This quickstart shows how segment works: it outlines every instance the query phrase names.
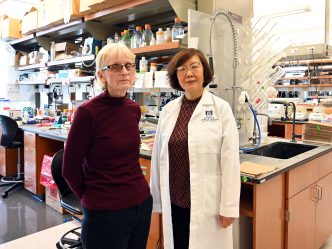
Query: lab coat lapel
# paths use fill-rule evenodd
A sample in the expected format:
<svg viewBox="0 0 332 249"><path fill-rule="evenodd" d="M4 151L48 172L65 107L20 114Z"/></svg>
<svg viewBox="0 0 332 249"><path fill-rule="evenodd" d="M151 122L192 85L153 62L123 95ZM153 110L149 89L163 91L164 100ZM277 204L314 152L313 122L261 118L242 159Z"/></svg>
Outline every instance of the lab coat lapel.
<svg viewBox="0 0 332 249"><path fill-rule="evenodd" d="M198 117L199 118L203 117L204 112L206 108L212 105L212 106L214 105L213 96L212 94L205 89L204 90L202 96L202 97L194 111L190 120L193 120ZM214 107L213 110L214 112Z"/></svg>

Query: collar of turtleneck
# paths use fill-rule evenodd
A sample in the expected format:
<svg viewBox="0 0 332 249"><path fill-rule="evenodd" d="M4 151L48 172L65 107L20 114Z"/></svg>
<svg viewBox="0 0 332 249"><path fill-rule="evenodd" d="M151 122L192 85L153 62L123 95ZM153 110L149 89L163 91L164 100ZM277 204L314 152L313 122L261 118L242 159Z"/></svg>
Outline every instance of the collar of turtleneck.
<svg viewBox="0 0 332 249"><path fill-rule="evenodd" d="M118 104L123 104L127 97L127 95L126 95L123 97L114 97L110 96L107 90L105 90L101 95L102 99L106 101L107 103Z"/></svg>

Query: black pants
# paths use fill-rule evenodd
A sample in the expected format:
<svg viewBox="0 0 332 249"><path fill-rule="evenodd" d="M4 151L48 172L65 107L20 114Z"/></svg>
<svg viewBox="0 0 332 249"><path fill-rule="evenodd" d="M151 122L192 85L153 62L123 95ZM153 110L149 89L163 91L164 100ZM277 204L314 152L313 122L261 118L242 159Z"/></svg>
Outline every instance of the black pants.
<svg viewBox="0 0 332 249"><path fill-rule="evenodd" d="M83 213L84 215L82 225L81 237L84 249L145 249L149 232L150 226L152 207L152 198L151 196L141 204L135 207L116 211L94 211L83 208Z"/></svg>
<svg viewBox="0 0 332 249"><path fill-rule="evenodd" d="M188 249L189 245L189 241L190 221L190 208L182 208L173 204L171 206L172 215L173 231L174 245L174 249Z"/></svg>

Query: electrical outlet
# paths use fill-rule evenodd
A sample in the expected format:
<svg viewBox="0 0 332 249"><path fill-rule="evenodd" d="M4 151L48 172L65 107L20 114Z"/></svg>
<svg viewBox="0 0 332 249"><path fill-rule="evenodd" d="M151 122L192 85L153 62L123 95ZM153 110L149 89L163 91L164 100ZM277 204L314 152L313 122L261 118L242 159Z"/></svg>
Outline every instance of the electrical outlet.
<svg viewBox="0 0 332 249"><path fill-rule="evenodd" d="M315 50L315 48L313 47L307 47L307 52L314 52Z"/></svg>

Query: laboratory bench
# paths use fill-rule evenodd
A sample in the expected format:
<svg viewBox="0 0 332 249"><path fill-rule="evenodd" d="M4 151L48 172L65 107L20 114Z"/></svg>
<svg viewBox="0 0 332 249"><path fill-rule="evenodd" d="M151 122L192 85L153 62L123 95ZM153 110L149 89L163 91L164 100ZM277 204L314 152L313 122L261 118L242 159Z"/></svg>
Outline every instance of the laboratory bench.
<svg viewBox="0 0 332 249"><path fill-rule="evenodd" d="M242 225L246 227L246 232L240 236L250 236L243 241L247 241L247 245L241 245L242 248L267 249L279 249L283 248L290 249L308 249L319 248L332 232L332 217L329 212L332 204L332 149L330 145L316 144L316 148L288 159L279 159L249 154L240 154L240 162L247 161L258 164L274 166L276 169L272 172L255 177L250 177L246 175L242 175L240 206L240 234ZM44 193L44 187L39 184L39 178L43 155L49 153L53 153L64 147L68 131L60 129L48 129L31 125L24 125L20 126L24 133L24 155L25 187L33 193L39 195ZM162 238L161 215L154 213L152 218L151 229L147 248L154 248ZM147 181L150 182L151 151L140 151L140 164ZM289 139L284 139L272 137L267 137L267 144L279 141L289 142Z"/></svg>

